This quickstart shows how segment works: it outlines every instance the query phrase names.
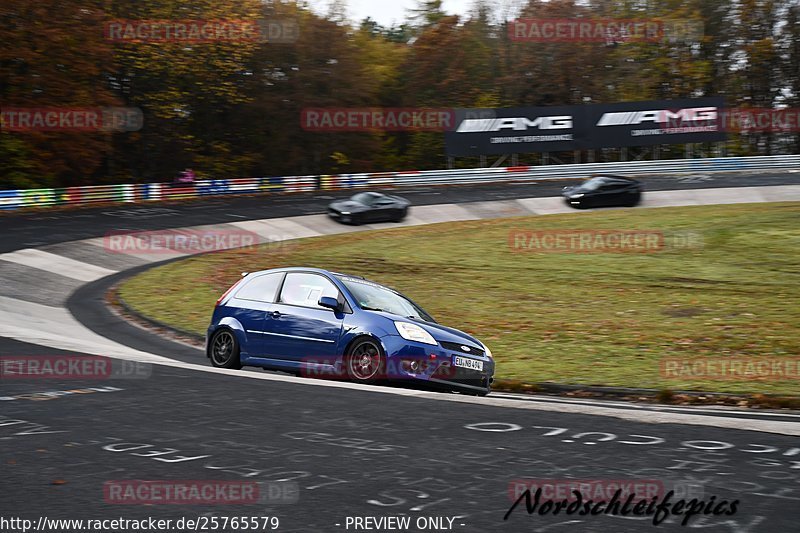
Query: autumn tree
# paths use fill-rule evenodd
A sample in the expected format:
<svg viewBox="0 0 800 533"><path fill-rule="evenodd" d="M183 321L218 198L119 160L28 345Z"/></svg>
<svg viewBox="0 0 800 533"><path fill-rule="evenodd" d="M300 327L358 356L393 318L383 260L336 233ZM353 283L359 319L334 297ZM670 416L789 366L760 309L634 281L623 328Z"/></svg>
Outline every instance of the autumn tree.
<svg viewBox="0 0 800 533"><path fill-rule="evenodd" d="M113 63L112 47L103 40L101 1L49 0L31 2L24 0L4 0L0 6L0 79L0 100L2 107L45 108L96 108L120 104L108 86L105 76ZM4 129L0 133L0 158L4 163L0 172L0 188L23 188L52 185L79 185L92 182L92 174L102 167L112 151L114 134L105 132L15 132Z"/></svg>

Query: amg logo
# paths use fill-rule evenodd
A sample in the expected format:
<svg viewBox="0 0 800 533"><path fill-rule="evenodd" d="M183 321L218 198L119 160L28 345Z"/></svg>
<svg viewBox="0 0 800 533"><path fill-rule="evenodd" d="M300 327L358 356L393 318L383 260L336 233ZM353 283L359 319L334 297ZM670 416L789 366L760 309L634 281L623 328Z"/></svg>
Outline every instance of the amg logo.
<svg viewBox="0 0 800 533"><path fill-rule="evenodd" d="M573 126L573 116L549 116L530 119L523 117L466 119L458 126L457 133L495 132L505 130L524 131L530 128L537 128L543 130L556 130L571 129Z"/></svg>
<svg viewBox="0 0 800 533"><path fill-rule="evenodd" d="M605 113L598 122L596 126L605 126L638 125L647 122L655 123L659 124L670 123L682 124L687 122L706 121L715 121L718 117L718 107L699 107L683 109L677 111L663 110L634 111Z"/></svg>

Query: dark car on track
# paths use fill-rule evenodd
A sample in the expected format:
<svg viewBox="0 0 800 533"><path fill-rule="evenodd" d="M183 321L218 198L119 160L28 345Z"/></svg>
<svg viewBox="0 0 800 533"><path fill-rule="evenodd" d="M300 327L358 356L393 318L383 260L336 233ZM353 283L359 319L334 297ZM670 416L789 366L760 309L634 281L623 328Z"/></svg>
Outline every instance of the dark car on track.
<svg viewBox="0 0 800 533"><path fill-rule="evenodd" d="M218 301L207 334L206 352L213 366L231 369L253 366L311 377L329 379L345 379L359 383L405 380L476 395L488 395L493 379L495 364L489 348L472 335L439 324L416 303L395 290L359 277L310 268L284 268L248 274L231 287Z"/></svg>
<svg viewBox="0 0 800 533"><path fill-rule="evenodd" d="M577 185L565 187L562 193L566 203L572 207L579 208L604 207L632 207L638 205L641 199L643 188L641 182L628 177L609 175L597 175Z"/></svg>
<svg viewBox="0 0 800 533"><path fill-rule="evenodd" d="M334 201L328 207L328 215L337 221L347 224L361 224L375 222L401 221L406 217L410 205L409 201L398 196L388 195L376 192L361 192L348 199Z"/></svg>

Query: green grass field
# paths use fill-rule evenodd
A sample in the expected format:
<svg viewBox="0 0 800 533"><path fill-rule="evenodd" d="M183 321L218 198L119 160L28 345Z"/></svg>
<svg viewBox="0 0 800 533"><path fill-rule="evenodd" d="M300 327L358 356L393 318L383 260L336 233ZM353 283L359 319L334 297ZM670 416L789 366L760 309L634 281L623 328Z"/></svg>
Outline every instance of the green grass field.
<svg viewBox="0 0 800 533"><path fill-rule="evenodd" d="M665 380L659 368L663 358L746 357L800 357L800 202L789 203L622 210L441 224L338 235L264 246L255 251L230 251L195 257L153 269L124 282L119 293L135 310L160 321L203 335L216 299L244 272L286 266L312 266L365 276L404 292L428 310L440 322L472 333L491 347L498 365L497 378L538 382L639 387L659 389L800 395L800 379L713 380L704 378ZM702 247L672 248L654 253L514 253L509 246L510 231L549 229L660 230L666 232L692 232L702 237Z"/></svg>

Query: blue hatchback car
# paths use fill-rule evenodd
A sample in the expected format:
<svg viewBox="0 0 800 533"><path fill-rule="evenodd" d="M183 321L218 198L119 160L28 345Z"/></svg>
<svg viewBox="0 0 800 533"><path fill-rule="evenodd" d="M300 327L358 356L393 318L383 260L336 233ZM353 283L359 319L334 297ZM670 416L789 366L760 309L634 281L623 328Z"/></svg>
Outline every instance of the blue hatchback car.
<svg viewBox="0 0 800 533"><path fill-rule="evenodd" d="M440 325L426 312L411 300L394 290L359 277L310 268L284 268L246 274L218 300L207 334L206 352L214 367L234 369L251 366L320 378L342 378L361 383L373 383L384 380L411 379L477 395L490 393L495 364L490 350L477 339L458 330Z"/></svg>

